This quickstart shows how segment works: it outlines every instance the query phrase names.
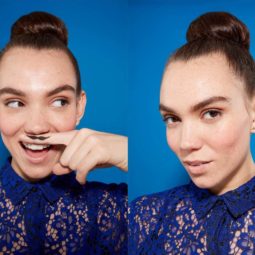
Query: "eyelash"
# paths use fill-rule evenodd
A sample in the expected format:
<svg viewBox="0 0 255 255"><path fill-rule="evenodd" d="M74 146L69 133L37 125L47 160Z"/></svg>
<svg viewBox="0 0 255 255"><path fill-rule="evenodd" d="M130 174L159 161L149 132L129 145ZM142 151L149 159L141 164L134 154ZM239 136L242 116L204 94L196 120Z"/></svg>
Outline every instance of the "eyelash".
<svg viewBox="0 0 255 255"><path fill-rule="evenodd" d="M169 120L171 119L174 120L171 125L173 125L173 123L177 123L176 122L181 120L177 117L172 115L169 115L167 114L163 116L163 121L167 124L169 124L168 121Z"/></svg>
<svg viewBox="0 0 255 255"><path fill-rule="evenodd" d="M202 113L202 116L205 116L205 114L210 113L216 113L216 116L213 117L207 120L213 120L221 116L222 114L222 112L218 109L210 109L205 111Z"/></svg>
<svg viewBox="0 0 255 255"><path fill-rule="evenodd" d="M4 103L5 106L11 108L19 108L24 106L24 105L21 101L17 100L12 99L14 100L9 100ZM18 104L22 104L17 107L12 107L8 105L12 103L13 103L16 103L17 102Z"/></svg>
<svg viewBox="0 0 255 255"><path fill-rule="evenodd" d="M58 98L59 99L55 99L53 102L53 103L57 101L61 101L64 102L64 105L59 106L62 107L63 107L69 104L69 100L68 100L64 98Z"/></svg>
<svg viewBox="0 0 255 255"><path fill-rule="evenodd" d="M222 114L221 110L217 109L208 109L204 111L203 111L201 115L204 120L208 122L212 121L221 116ZM182 120L180 118L174 115L165 114L164 116L163 114L163 120L166 124L167 125L172 126L176 125L177 122ZM216 112L216 116L211 117L208 119L205 118L205 115L209 113L213 113L215 114ZM167 121L172 120L172 122L170 123Z"/></svg>

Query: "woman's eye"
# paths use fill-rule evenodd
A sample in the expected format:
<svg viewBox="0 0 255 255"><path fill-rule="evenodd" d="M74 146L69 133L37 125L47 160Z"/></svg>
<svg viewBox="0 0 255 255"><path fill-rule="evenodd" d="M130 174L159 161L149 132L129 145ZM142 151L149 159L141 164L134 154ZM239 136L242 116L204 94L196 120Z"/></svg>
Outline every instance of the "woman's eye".
<svg viewBox="0 0 255 255"><path fill-rule="evenodd" d="M176 117L174 116L165 116L164 115L163 120L166 124L167 125L173 125L180 120Z"/></svg>
<svg viewBox="0 0 255 255"><path fill-rule="evenodd" d="M68 104L68 101L65 99L58 99L56 100L51 104L55 107L62 107Z"/></svg>
<svg viewBox="0 0 255 255"><path fill-rule="evenodd" d="M24 106L24 104L22 102L18 101L10 101L5 104L7 107L14 108L18 108Z"/></svg>
<svg viewBox="0 0 255 255"><path fill-rule="evenodd" d="M222 113L216 110L208 110L210 111L206 111L203 115L204 119L209 120L214 119L220 116L221 114Z"/></svg>

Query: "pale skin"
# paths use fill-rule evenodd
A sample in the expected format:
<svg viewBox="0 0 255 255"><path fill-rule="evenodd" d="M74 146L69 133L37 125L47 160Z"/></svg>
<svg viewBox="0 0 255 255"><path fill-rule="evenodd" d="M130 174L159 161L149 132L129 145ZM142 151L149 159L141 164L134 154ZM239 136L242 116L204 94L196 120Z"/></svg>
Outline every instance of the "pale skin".
<svg viewBox="0 0 255 255"><path fill-rule="evenodd" d="M36 144L40 144L63 145L62 154L58 162L53 166L52 170L54 174L59 175L66 174L74 170L77 170L76 178L81 184L85 184L87 175L92 169L99 167L104 167L115 166L126 172L127 170L127 138L123 136L108 133L100 132L93 130L84 128L84 129L58 133L48 133L46 137L42 142L40 139L34 139ZM32 140L24 136L23 140L29 143Z"/></svg>
<svg viewBox="0 0 255 255"><path fill-rule="evenodd" d="M245 86L243 79L237 76L230 67L223 55L216 53L195 58L188 61L173 61L167 66L163 77L160 96L160 111L166 123L166 130L167 140L170 147L176 154L187 171L193 181L198 187L208 189L215 194L219 195L236 188L240 186L252 178L255 174L255 168L250 149L250 135L255 131L255 101L254 96L248 95Z"/></svg>
<svg viewBox="0 0 255 255"><path fill-rule="evenodd" d="M108 166L116 166L119 170L127 171L127 137L114 134L101 132L85 128L80 130L75 129L84 114L86 103L86 95L84 91L77 95L76 78L73 66L66 53L60 50L38 50L29 48L15 47L6 52L0 62L0 120L0 128L2 139L12 157L11 163L13 168L23 179L33 182L46 177L53 173L61 175L76 169L76 178L81 184L85 183L88 172L97 167ZM42 144L54 144L47 153L35 153L24 148L24 142L35 145ZM50 137L46 140L34 139L37 137Z"/></svg>

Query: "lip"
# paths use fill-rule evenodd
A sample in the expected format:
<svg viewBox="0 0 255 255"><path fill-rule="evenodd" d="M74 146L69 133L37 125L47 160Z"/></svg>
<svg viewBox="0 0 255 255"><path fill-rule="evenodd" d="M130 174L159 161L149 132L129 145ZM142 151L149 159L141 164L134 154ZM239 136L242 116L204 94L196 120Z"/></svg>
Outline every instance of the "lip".
<svg viewBox="0 0 255 255"><path fill-rule="evenodd" d="M201 175L207 172L208 168L208 166L212 163L211 159L210 161L194 160L190 161L186 160L188 161L183 161L185 167L190 174L195 175Z"/></svg>
<svg viewBox="0 0 255 255"><path fill-rule="evenodd" d="M41 152L29 150L23 147L22 142L25 143L27 142L20 141L19 144L19 145L21 149L22 153L27 160L31 163L35 164L39 164L45 162L47 159L51 150L51 148L40 151ZM37 143L32 143L35 144Z"/></svg>

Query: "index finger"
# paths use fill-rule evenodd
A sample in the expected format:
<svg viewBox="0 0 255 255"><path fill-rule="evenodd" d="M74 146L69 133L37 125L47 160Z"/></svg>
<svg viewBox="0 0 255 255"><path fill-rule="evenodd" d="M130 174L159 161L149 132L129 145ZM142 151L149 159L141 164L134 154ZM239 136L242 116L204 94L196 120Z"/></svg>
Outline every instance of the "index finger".
<svg viewBox="0 0 255 255"><path fill-rule="evenodd" d="M45 143L55 145L68 145L76 134L77 132L77 130L74 130L65 132L47 133L49 134L45 135L45 139L42 141L45 145ZM36 141L40 140L41 139L37 137Z"/></svg>
<svg viewBox="0 0 255 255"><path fill-rule="evenodd" d="M82 131L85 136L89 135L92 131L88 129L84 129L80 130L74 130L63 132L48 133L43 135L22 135L21 139L22 139L23 142L38 144L43 144L62 145L66 145L66 146L71 142L74 137L78 132Z"/></svg>
<svg viewBox="0 0 255 255"><path fill-rule="evenodd" d="M77 130L74 130L65 132L48 133L44 135L22 135L21 140L26 143L42 144L61 145L68 145L71 141L77 132Z"/></svg>

